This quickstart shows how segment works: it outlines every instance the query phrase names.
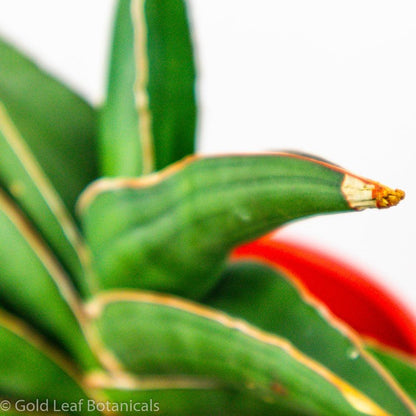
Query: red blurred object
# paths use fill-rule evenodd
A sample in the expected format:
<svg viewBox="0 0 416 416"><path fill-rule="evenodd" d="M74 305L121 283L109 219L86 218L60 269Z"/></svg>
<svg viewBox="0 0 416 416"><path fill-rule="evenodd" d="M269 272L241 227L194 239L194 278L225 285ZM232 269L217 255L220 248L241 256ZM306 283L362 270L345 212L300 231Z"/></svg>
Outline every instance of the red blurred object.
<svg viewBox="0 0 416 416"><path fill-rule="evenodd" d="M384 344L416 356L416 322L414 318L399 301L373 281L370 277L351 266L306 245L269 237L266 237L238 248L233 252L233 258L247 258L264 260L287 271L303 284L313 296L325 304L331 312L362 335L370 337Z"/></svg>

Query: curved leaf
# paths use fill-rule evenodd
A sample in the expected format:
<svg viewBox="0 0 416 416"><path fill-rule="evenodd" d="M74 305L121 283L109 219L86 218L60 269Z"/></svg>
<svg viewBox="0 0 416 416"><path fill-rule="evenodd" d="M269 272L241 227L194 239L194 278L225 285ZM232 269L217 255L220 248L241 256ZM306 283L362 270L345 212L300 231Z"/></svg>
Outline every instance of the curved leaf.
<svg viewBox="0 0 416 416"><path fill-rule="evenodd" d="M262 329L287 339L297 348L332 371L369 397L392 414L409 415L416 411L405 395L366 352L360 340L350 330L324 310L322 305L315 302L303 292L301 286L297 290L284 275L263 264L246 262L237 262L228 267L220 283L205 302L209 305L239 318L244 319Z"/></svg>
<svg viewBox="0 0 416 416"><path fill-rule="evenodd" d="M41 330L58 340L84 365L88 367L95 366L96 361L91 352L86 342L81 324L85 319L80 302L67 276L49 250L6 195L0 189L0 284L1 288L0 299Z"/></svg>
<svg viewBox="0 0 416 416"><path fill-rule="evenodd" d="M184 0L119 0L115 23L107 100L102 110L100 136L102 172L106 176L137 176L162 168L194 151L194 142L196 118L196 103L194 90L195 74L192 46Z"/></svg>
<svg viewBox="0 0 416 416"><path fill-rule="evenodd" d="M78 278L77 285L82 288L82 264L86 262L87 255L76 225L71 215L77 198L82 189L97 176L94 152L94 137L95 115L93 109L68 89L44 73L30 61L10 46L0 40L0 182L27 213L68 269Z"/></svg>
<svg viewBox="0 0 416 416"><path fill-rule="evenodd" d="M402 194L367 180L358 178L334 166L303 157L280 153L259 155L200 158L189 158L160 173L137 179L102 179L90 186L83 195L80 205L85 234L94 256L94 262L102 288L121 287L133 287L164 291L195 298L201 297L213 287L231 249L236 245L257 237L287 222L315 214L345 211L375 206L384 201L397 202Z"/></svg>
<svg viewBox="0 0 416 416"><path fill-rule="evenodd" d="M367 351L373 355L382 365L386 367L397 381L409 395L412 399L416 408L416 361L415 357L405 356L405 355L377 344L371 345L371 344L366 347Z"/></svg>
<svg viewBox="0 0 416 416"><path fill-rule="evenodd" d="M31 332L31 330L15 318L0 310L0 369L0 396L14 403L14 410L19 410L26 403L47 403L45 410L53 414L53 408L60 408L65 403L76 403L81 399L87 402L88 398L81 385L80 377L70 363L49 347L44 342ZM79 414L86 414L85 410Z"/></svg>
<svg viewBox="0 0 416 416"><path fill-rule="evenodd" d="M109 292L94 299L89 306L89 310L106 345L111 349L128 371L139 376L141 380L147 375L154 378L155 389L171 376L187 377L205 377L244 392L249 391L260 399L281 405L292 406L299 411L319 415L385 415L389 414L355 388L315 361L303 354L286 340L260 330L242 321L203 306L166 295L127 291L123 292Z"/></svg>

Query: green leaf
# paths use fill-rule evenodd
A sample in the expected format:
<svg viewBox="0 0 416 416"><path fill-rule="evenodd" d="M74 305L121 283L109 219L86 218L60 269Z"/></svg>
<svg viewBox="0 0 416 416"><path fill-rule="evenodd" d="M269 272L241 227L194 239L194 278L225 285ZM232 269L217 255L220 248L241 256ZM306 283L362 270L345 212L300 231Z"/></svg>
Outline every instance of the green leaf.
<svg viewBox="0 0 416 416"><path fill-rule="evenodd" d="M416 408L416 361L415 357L411 357L389 349L380 345L367 345L367 351L373 355L376 359L380 361L382 365L386 367L392 375L408 394L412 399Z"/></svg>
<svg viewBox="0 0 416 416"><path fill-rule="evenodd" d="M91 107L59 82L44 73L34 64L13 48L0 40L0 183L27 213L68 269L78 278L77 283L81 287L82 264L87 260L83 243L71 214L79 194L97 175L94 144L95 114Z"/></svg>
<svg viewBox="0 0 416 416"><path fill-rule="evenodd" d="M37 336L24 324L0 309L0 369L0 397L13 403L11 410L19 411L26 404L30 403L47 406L50 414L54 408L62 408L64 403L75 403L82 399L86 402L88 398L81 385L81 377L75 370L73 365L58 353L52 349L41 339ZM87 414L86 410L79 414Z"/></svg>
<svg viewBox="0 0 416 416"><path fill-rule="evenodd" d="M380 367L365 350L357 336L342 323L328 313L299 287L297 288L282 274L262 264L238 262L229 266L223 275L220 283L206 301L208 305L237 317L244 319L262 329L287 339L298 349L329 369L369 397L390 413L400 415L413 414L405 405L411 405L401 389L387 378Z"/></svg>
<svg viewBox="0 0 416 416"><path fill-rule="evenodd" d="M86 367L93 367L97 364L86 342L84 335L85 325L81 325L85 318L81 306L81 302L64 271L34 230L30 226L24 217L6 195L0 189L0 288L0 300L49 336L57 340L62 344Z"/></svg>
<svg viewBox="0 0 416 416"><path fill-rule="evenodd" d="M58 192L68 209L73 210L76 201L80 193L97 175L95 152L95 127L96 115L92 107L65 86L50 76L46 74L27 58L21 55L16 49L0 40L0 100L25 140L26 144L49 179Z"/></svg>
<svg viewBox="0 0 416 416"><path fill-rule="evenodd" d="M181 379L191 389L193 376L195 386L204 381L222 384L243 392L250 392L260 399L276 404L278 409L282 404L312 415L385 415L389 414L360 392L326 368L301 352L284 339L258 329L243 321L206 307L167 295L128 291L112 291L94 298L88 309L104 342L130 373L136 374L143 385L148 377L146 387L151 390L152 379L156 390L162 382L167 389L170 381L177 389Z"/></svg>
<svg viewBox="0 0 416 416"><path fill-rule="evenodd" d="M121 408L123 403L128 403L132 402L132 406L122 414L136 414L134 406L135 404L137 409L148 409L154 412L158 409L157 413L167 416L211 416L216 415L239 416L262 416L267 415L290 416L307 416L308 414L298 409L291 409L282 403L268 403L260 400L248 392L243 393L229 389L210 388L202 389L174 389L169 389L142 390L118 389L120 390L112 389L104 390L104 394L111 399L110 400Z"/></svg>
<svg viewBox="0 0 416 416"><path fill-rule="evenodd" d="M101 114L100 144L101 168L104 176L137 176L162 168L194 152L194 142L196 118L196 102L194 89L195 79L192 44L184 0L119 0L115 23L107 99Z"/></svg>
<svg viewBox="0 0 416 416"><path fill-rule="evenodd" d="M136 179L101 179L86 190L79 204L86 237L94 257L93 261L98 274L99 284L102 288L121 287L132 287L164 291L194 298L201 297L214 286L230 251L234 246L259 236L290 221L315 214L345 211L378 205L373 190L387 190L367 180L362 180L336 167L304 157L280 153L272 153L263 155L202 158L190 158L159 173Z"/></svg>
<svg viewBox="0 0 416 416"><path fill-rule="evenodd" d="M56 413L50 412L44 412L40 413L32 411L28 411L18 410L15 409L15 403L11 403L12 408L11 409L7 411L3 411L4 414L8 416L31 416L29 415L36 416L47 416L56 415ZM65 413L61 413L61 416L67 416L67 414ZM0 401L4 400L0 396Z"/></svg>

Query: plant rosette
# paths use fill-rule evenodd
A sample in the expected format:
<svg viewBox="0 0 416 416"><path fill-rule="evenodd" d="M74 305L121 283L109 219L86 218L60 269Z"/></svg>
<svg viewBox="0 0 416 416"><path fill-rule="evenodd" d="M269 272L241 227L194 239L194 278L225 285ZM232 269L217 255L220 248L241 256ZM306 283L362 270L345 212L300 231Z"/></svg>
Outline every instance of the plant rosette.
<svg viewBox="0 0 416 416"><path fill-rule="evenodd" d="M323 304L337 317L365 338L372 339L385 345L409 354L416 356L416 321L412 313L391 293L378 283L376 279L344 261L311 246L291 239L279 237L278 233L268 235L262 238L239 247L233 252L232 259L237 260L248 259L264 261L281 271L301 285L308 294Z"/></svg>
<svg viewBox="0 0 416 416"><path fill-rule="evenodd" d="M120 0L116 11L106 99L100 107L95 108L6 42L0 42L0 410L22 414L18 403L56 403L56 408L82 415L91 414L90 409L75 407L79 403L108 403L110 407L94 408L93 414L109 414L120 403L160 404L160 414L174 416L253 415L306 416L416 416L416 359L378 346L357 335L357 331L412 353L416 343L407 340L397 312L390 318L387 298L364 300L373 316L352 303L361 297L334 281L327 269L331 262L305 249L284 244L279 247L266 238L239 249L240 261L228 263L229 253L242 243L253 240L292 221L316 215L392 207L404 199L404 192L365 178L316 157L286 152L210 156L195 154L198 109L195 90L196 66L184 0L152 1ZM348 313L358 313L360 324L371 318L384 329L383 336L355 326L349 315L336 319L297 283L298 278L313 293L306 277L322 278L319 287ZM122 414L131 414L139 410L128 408ZM285 270L267 267L267 261ZM357 330L352 332L342 319ZM261 259L263 263L244 260Z"/></svg>

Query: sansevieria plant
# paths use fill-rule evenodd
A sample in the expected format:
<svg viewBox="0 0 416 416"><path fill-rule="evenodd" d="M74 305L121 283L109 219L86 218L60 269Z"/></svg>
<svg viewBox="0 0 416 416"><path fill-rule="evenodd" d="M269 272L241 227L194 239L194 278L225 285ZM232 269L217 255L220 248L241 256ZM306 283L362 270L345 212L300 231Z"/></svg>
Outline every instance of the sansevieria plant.
<svg viewBox="0 0 416 416"><path fill-rule="evenodd" d="M194 55L185 5L182 0L120 0L116 16L106 101L100 108L94 108L6 43L0 40L0 410L12 414L119 414L154 413L183 416L262 415L416 415L416 366L412 359L379 346L369 345L310 296L290 277L263 263L228 260L233 247L258 237L290 221L317 214L391 207L405 195L316 158L292 153L212 156L194 155L196 116Z"/></svg>

